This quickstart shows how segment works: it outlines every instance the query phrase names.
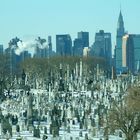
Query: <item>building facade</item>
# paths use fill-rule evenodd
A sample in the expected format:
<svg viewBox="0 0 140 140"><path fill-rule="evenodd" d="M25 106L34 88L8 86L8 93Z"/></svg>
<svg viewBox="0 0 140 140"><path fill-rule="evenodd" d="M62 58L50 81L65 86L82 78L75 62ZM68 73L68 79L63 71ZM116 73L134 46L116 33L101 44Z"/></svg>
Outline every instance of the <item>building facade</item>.
<svg viewBox="0 0 140 140"><path fill-rule="evenodd" d="M81 39L76 38L73 43L74 44L73 49L73 55L76 56L83 56L83 44Z"/></svg>
<svg viewBox="0 0 140 140"><path fill-rule="evenodd" d="M71 38L69 34L64 34L66 35L56 35L56 55L61 56L71 56L72 52L72 42Z"/></svg>
<svg viewBox="0 0 140 140"><path fill-rule="evenodd" d="M0 44L0 54L3 54L3 45Z"/></svg>
<svg viewBox="0 0 140 140"><path fill-rule="evenodd" d="M122 43L122 73L124 69L125 70L129 71L134 74L138 72L139 72L140 68L139 64L140 62L140 35L132 34L127 34L123 36Z"/></svg>
<svg viewBox="0 0 140 140"><path fill-rule="evenodd" d="M82 40L82 43L83 47L89 47L89 32L85 32L81 31L82 32L78 32L78 39Z"/></svg>
<svg viewBox="0 0 140 140"><path fill-rule="evenodd" d="M73 55L76 56L83 56L83 50L85 47L89 47L89 32L85 32L81 31L82 32L78 32L77 37L74 41L73 44L74 44L73 47Z"/></svg>
<svg viewBox="0 0 140 140"><path fill-rule="evenodd" d="M95 34L95 41L92 47L92 51L93 55L92 53L93 56L102 57L106 59L107 63L107 64L111 66L112 62L112 48L111 37L111 33L105 33L104 30L100 30L99 32Z"/></svg>
<svg viewBox="0 0 140 140"><path fill-rule="evenodd" d="M120 12L118 20L117 31L116 41L115 56L115 62L116 70L117 74L124 72L129 71L132 73L137 73L139 71L140 55L140 35L138 34L126 34L125 32L123 18L121 11Z"/></svg>
<svg viewBox="0 0 140 140"><path fill-rule="evenodd" d="M123 17L121 11L120 12L117 25L117 33L116 40L115 55L115 65L117 73L119 73L121 71L122 67L122 39L125 34L125 31Z"/></svg>

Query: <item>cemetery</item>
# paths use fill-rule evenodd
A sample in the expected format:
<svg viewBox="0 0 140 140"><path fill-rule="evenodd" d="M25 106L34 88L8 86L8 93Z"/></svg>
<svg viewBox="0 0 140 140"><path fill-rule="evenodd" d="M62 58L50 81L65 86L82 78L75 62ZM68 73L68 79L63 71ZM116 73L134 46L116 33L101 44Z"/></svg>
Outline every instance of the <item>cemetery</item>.
<svg viewBox="0 0 140 140"><path fill-rule="evenodd" d="M15 78L14 83L17 88L9 92L10 93L5 92L6 100L0 102L0 139L11 140L126 140L125 135L121 129L112 129L108 126L110 126L110 118L109 120L110 111L114 106L114 102L119 106L123 106L128 87L135 85L140 86L140 80L138 75L135 76L131 74L121 75L116 76L115 78L113 68L112 73L110 78L106 77L103 71L101 70L98 64L96 68L96 73L93 77L92 75L88 76L82 73L84 70L83 65L81 60L75 67L73 73L69 69L68 65L66 73L67 74L63 75L63 65L61 64L55 80L51 75L48 79L47 83L36 79L31 84L27 72L23 70L20 80ZM139 133L137 133L137 140L139 137Z"/></svg>

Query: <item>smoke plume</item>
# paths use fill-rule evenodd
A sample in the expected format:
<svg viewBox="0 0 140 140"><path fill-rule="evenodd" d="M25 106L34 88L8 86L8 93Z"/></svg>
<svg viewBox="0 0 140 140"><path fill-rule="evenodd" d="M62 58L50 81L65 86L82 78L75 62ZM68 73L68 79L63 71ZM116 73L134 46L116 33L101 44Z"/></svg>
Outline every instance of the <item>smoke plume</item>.
<svg viewBox="0 0 140 140"><path fill-rule="evenodd" d="M47 43L45 39L41 39L39 36L38 38L34 40L26 41L17 40L17 43L13 38L13 42L11 42L11 48L14 48L15 49L15 53L18 55L20 55L22 52L27 51L32 51L30 50L34 51L37 47L38 48L42 49L47 48L48 44L47 46Z"/></svg>

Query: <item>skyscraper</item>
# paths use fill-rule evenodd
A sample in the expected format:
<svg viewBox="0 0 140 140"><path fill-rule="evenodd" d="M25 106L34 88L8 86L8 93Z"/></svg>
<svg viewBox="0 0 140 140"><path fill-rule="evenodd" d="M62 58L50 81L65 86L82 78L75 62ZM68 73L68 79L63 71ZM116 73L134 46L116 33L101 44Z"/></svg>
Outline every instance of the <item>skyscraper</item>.
<svg viewBox="0 0 140 140"><path fill-rule="evenodd" d="M71 38L69 34L64 34L66 35L56 35L56 54L59 56L70 56L72 53L72 42Z"/></svg>
<svg viewBox="0 0 140 140"><path fill-rule="evenodd" d="M124 68L132 73L137 73L140 69L139 62L140 64L140 35L138 34L139 35L133 34L127 34L123 36L122 45L122 67L123 69L121 70L124 70Z"/></svg>
<svg viewBox="0 0 140 140"><path fill-rule="evenodd" d="M82 41L83 49L85 47L89 47L89 32L85 32L81 31L82 32L78 32L78 39L81 39Z"/></svg>
<svg viewBox="0 0 140 140"><path fill-rule="evenodd" d="M117 37L122 37L125 33L124 24L123 17L121 11L120 12L117 25Z"/></svg>
<svg viewBox="0 0 140 140"><path fill-rule="evenodd" d="M0 44L0 54L3 54L3 45Z"/></svg>
<svg viewBox="0 0 140 140"><path fill-rule="evenodd" d="M129 36L130 35L125 35L124 37L123 35L122 46L122 67L127 67L127 61L128 55L127 57L128 51L127 44Z"/></svg>
<svg viewBox="0 0 140 140"><path fill-rule="evenodd" d="M22 53L21 51L20 58L21 56L21 61L23 61L28 58L31 58L31 54L27 51L23 51Z"/></svg>
<svg viewBox="0 0 140 140"><path fill-rule="evenodd" d="M117 32L116 41L115 56L115 64L117 72L118 74L121 70L122 66L122 38L125 34L124 24L123 17L121 11L120 12L117 25Z"/></svg>
<svg viewBox="0 0 140 140"><path fill-rule="evenodd" d="M76 40L75 38L73 45L74 43L73 50L73 55L76 56L83 56L83 43L81 39L76 38Z"/></svg>
<svg viewBox="0 0 140 140"><path fill-rule="evenodd" d="M48 43L49 55L52 51L52 40L51 36L48 36Z"/></svg>
<svg viewBox="0 0 140 140"><path fill-rule="evenodd" d="M134 71L135 73L139 71L140 69L140 65L139 67L140 61L140 34L132 34L134 35L129 35L133 38L129 41L131 41L134 46L133 45L134 51ZM131 43L130 46L131 48Z"/></svg>
<svg viewBox="0 0 140 140"><path fill-rule="evenodd" d="M107 62L107 64L111 66L112 62L112 48L111 37L111 33L105 33L104 30L100 30L97 34L96 32L95 39L95 41L92 48L93 54L94 56L101 57L105 58Z"/></svg>
<svg viewBox="0 0 140 140"><path fill-rule="evenodd" d="M122 72L124 72L131 71L133 74L134 70L134 51L133 36L131 35L127 34L123 36L122 43Z"/></svg>
<svg viewBox="0 0 140 140"><path fill-rule="evenodd" d="M48 58L54 56L55 54L55 53L52 48L52 37L50 36L48 36L48 45L47 56Z"/></svg>
<svg viewBox="0 0 140 140"><path fill-rule="evenodd" d="M82 32L78 32L77 37L74 41L73 51L73 55L76 56L83 56L83 51L84 47L89 47L89 32L85 32L81 31Z"/></svg>

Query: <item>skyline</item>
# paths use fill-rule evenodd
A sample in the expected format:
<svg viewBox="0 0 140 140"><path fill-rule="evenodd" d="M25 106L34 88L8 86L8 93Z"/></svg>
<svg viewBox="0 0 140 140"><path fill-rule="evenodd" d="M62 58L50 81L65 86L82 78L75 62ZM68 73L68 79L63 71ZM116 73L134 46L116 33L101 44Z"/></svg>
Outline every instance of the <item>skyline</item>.
<svg viewBox="0 0 140 140"><path fill-rule="evenodd" d="M36 36L40 36L46 39L48 35L52 35L53 50L55 47L55 34L70 34L73 41L77 36L77 32L82 31L88 31L90 38L90 47L94 41L95 33L102 29L106 32L110 32L112 35L112 44L114 48L116 35L117 23L120 10L120 3L121 5L121 9L124 20L125 29L128 33L139 34L140 32L140 28L138 28L140 24L140 14L139 16L140 11L139 7L140 1L138 0L133 1L123 0L114 0L112 3L112 0L105 1L101 0L89 0L85 1L79 0L73 1L75 0L68 1L62 0L58 1L52 0L42 0L38 1L30 0L31 1L23 0L25 1L14 0L10 1L6 0L1 0L0 3L2 6L0 9L0 14L1 20L0 25L0 44L3 44L5 49L9 41L13 38L17 36L24 41L24 39L35 38Z"/></svg>

